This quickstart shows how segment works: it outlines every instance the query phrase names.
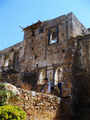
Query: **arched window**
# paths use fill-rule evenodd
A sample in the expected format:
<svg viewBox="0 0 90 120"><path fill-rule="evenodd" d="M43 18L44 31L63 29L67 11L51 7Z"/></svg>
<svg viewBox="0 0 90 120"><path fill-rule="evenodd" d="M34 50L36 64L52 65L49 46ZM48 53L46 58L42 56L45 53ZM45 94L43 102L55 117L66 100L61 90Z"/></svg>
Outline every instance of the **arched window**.
<svg viewBox="0 0 90 120"><path fill-rule="evenodd" d="M9 64L9 60L7 60L9 59L5 60L4 67L7 67Z"/></svg>
<svg viewBox="0 0 90 120"><path fill-rule="evenodd" d="M63 78L63 68L62 67L58 67L55 72L54 81L54 85L56 85L60 82L62 82Z"/></svg>
<svg viewBox="0 0 90 120"><path fill-rule="evenodd" d="M38 84L42 84L40 85L44 84L44 80L46 76L46 71L44 70L40 70L39 75L39 79Z"/></svg>
<svg viewBox="0 0 90 120"><path fill-rule="evenodd" d="M9 63L9 59L11 59L9 57L11 56L7 55L6 54L4 61L4 67L8 67Z"/></svg>

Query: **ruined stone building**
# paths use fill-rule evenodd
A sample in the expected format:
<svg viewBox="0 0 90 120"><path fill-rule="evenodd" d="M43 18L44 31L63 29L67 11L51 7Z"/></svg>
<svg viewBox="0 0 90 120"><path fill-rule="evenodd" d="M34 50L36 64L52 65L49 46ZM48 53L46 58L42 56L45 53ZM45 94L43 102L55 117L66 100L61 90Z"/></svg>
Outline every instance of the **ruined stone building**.
<svg viewBox="0 0 90 120"><path fill-rule="evenodd" d="M84 70L90 73L90 29L85 28L76 17L73 13L69 13L69 14L58 17L54 19L45 21L43 22L39 21L23 29L24 33L24 40L21 42L13 46L2 51L0 51L0 77L1 81L7 81L12 83L18 86L20 86L20 81L25 82L29 85L30 85L30 89L38 91L40 91L45 82L44 79L48 77L48 80L51 84L53 89L56 91L55 89L57 89L58 82L62 82L62 91L63 96L67 96L71 95L72 83L73 72L73 68L77 68L77 70ZM52 89L48 91L52 93Z"/></svg>

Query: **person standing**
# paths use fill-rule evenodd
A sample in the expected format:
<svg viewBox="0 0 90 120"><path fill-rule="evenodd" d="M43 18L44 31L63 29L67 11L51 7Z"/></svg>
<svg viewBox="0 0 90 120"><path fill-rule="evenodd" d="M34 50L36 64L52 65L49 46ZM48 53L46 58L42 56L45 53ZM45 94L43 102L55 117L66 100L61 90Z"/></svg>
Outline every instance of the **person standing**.
<svg viewBox="0 0 90 120"><path fill-rule="evenodd" d="M60 82L59 81L58 86L60 93L60 97L62 97L62 82Z"/></svg>

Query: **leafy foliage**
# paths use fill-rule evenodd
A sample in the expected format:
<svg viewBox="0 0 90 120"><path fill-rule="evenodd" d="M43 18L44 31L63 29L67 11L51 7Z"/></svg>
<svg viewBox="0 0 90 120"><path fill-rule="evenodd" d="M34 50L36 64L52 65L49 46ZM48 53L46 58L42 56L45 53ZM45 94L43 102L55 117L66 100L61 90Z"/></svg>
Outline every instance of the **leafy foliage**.
<svg viewBox="0 0 90 120"><path fill-rule="evenodd" d="M10 95L10 92L5 90L0 90L0 105L2 105L6 104Z"/></svg>
<svg viewBox="0 0 90 120"><path fill-rule="evenodd" d="M18 97L14 94L15 93L9 90L5 90L5 84L1 83L0 84L0 105L3 105L8 104L8 100L13 97Z"/></svg>
<svg viewBox="0 0 90 120"><path fill-rule="evenodd" d="M0 106L0 120L26 120L26 113L20 108L16 106L8 105L3 105L5 106Z"/></svg>

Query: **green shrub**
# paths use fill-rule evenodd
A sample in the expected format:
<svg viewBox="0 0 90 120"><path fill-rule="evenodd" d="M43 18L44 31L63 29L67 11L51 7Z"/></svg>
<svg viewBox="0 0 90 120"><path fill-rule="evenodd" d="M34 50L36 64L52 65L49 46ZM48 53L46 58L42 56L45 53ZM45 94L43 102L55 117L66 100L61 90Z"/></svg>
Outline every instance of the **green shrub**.
<svg viewBox="0 0 90 120"><path fill-rule="evenodd" d="M6 89L5 86L8 84L6 83L0 83L0 106L3 105L8 104L8 100L9 100L14 97L17 98L18 96L12 91Z"/></svg>
<svg viewBox="0 0 90 120"><path fill-rule="evenodd" d="M26 120L26 113L20 108L16 106L8 105L3 105L5 106L0 106L0 120Z"/></svg>
<svg viewBox="0 0 90 120"><path fill-rule="evenodd" d="M5 90L0 90L0 105L2 105L6 104L8 99L10 95L10 92Z"/></svg>
<svg viewBox="0 0 90 120"><path fill-rule="evenodd" d="M8 104L8 100L13 97L14 97L13 93L11 91L5 90L0 90L0 106L3 105Z"/></svg>

